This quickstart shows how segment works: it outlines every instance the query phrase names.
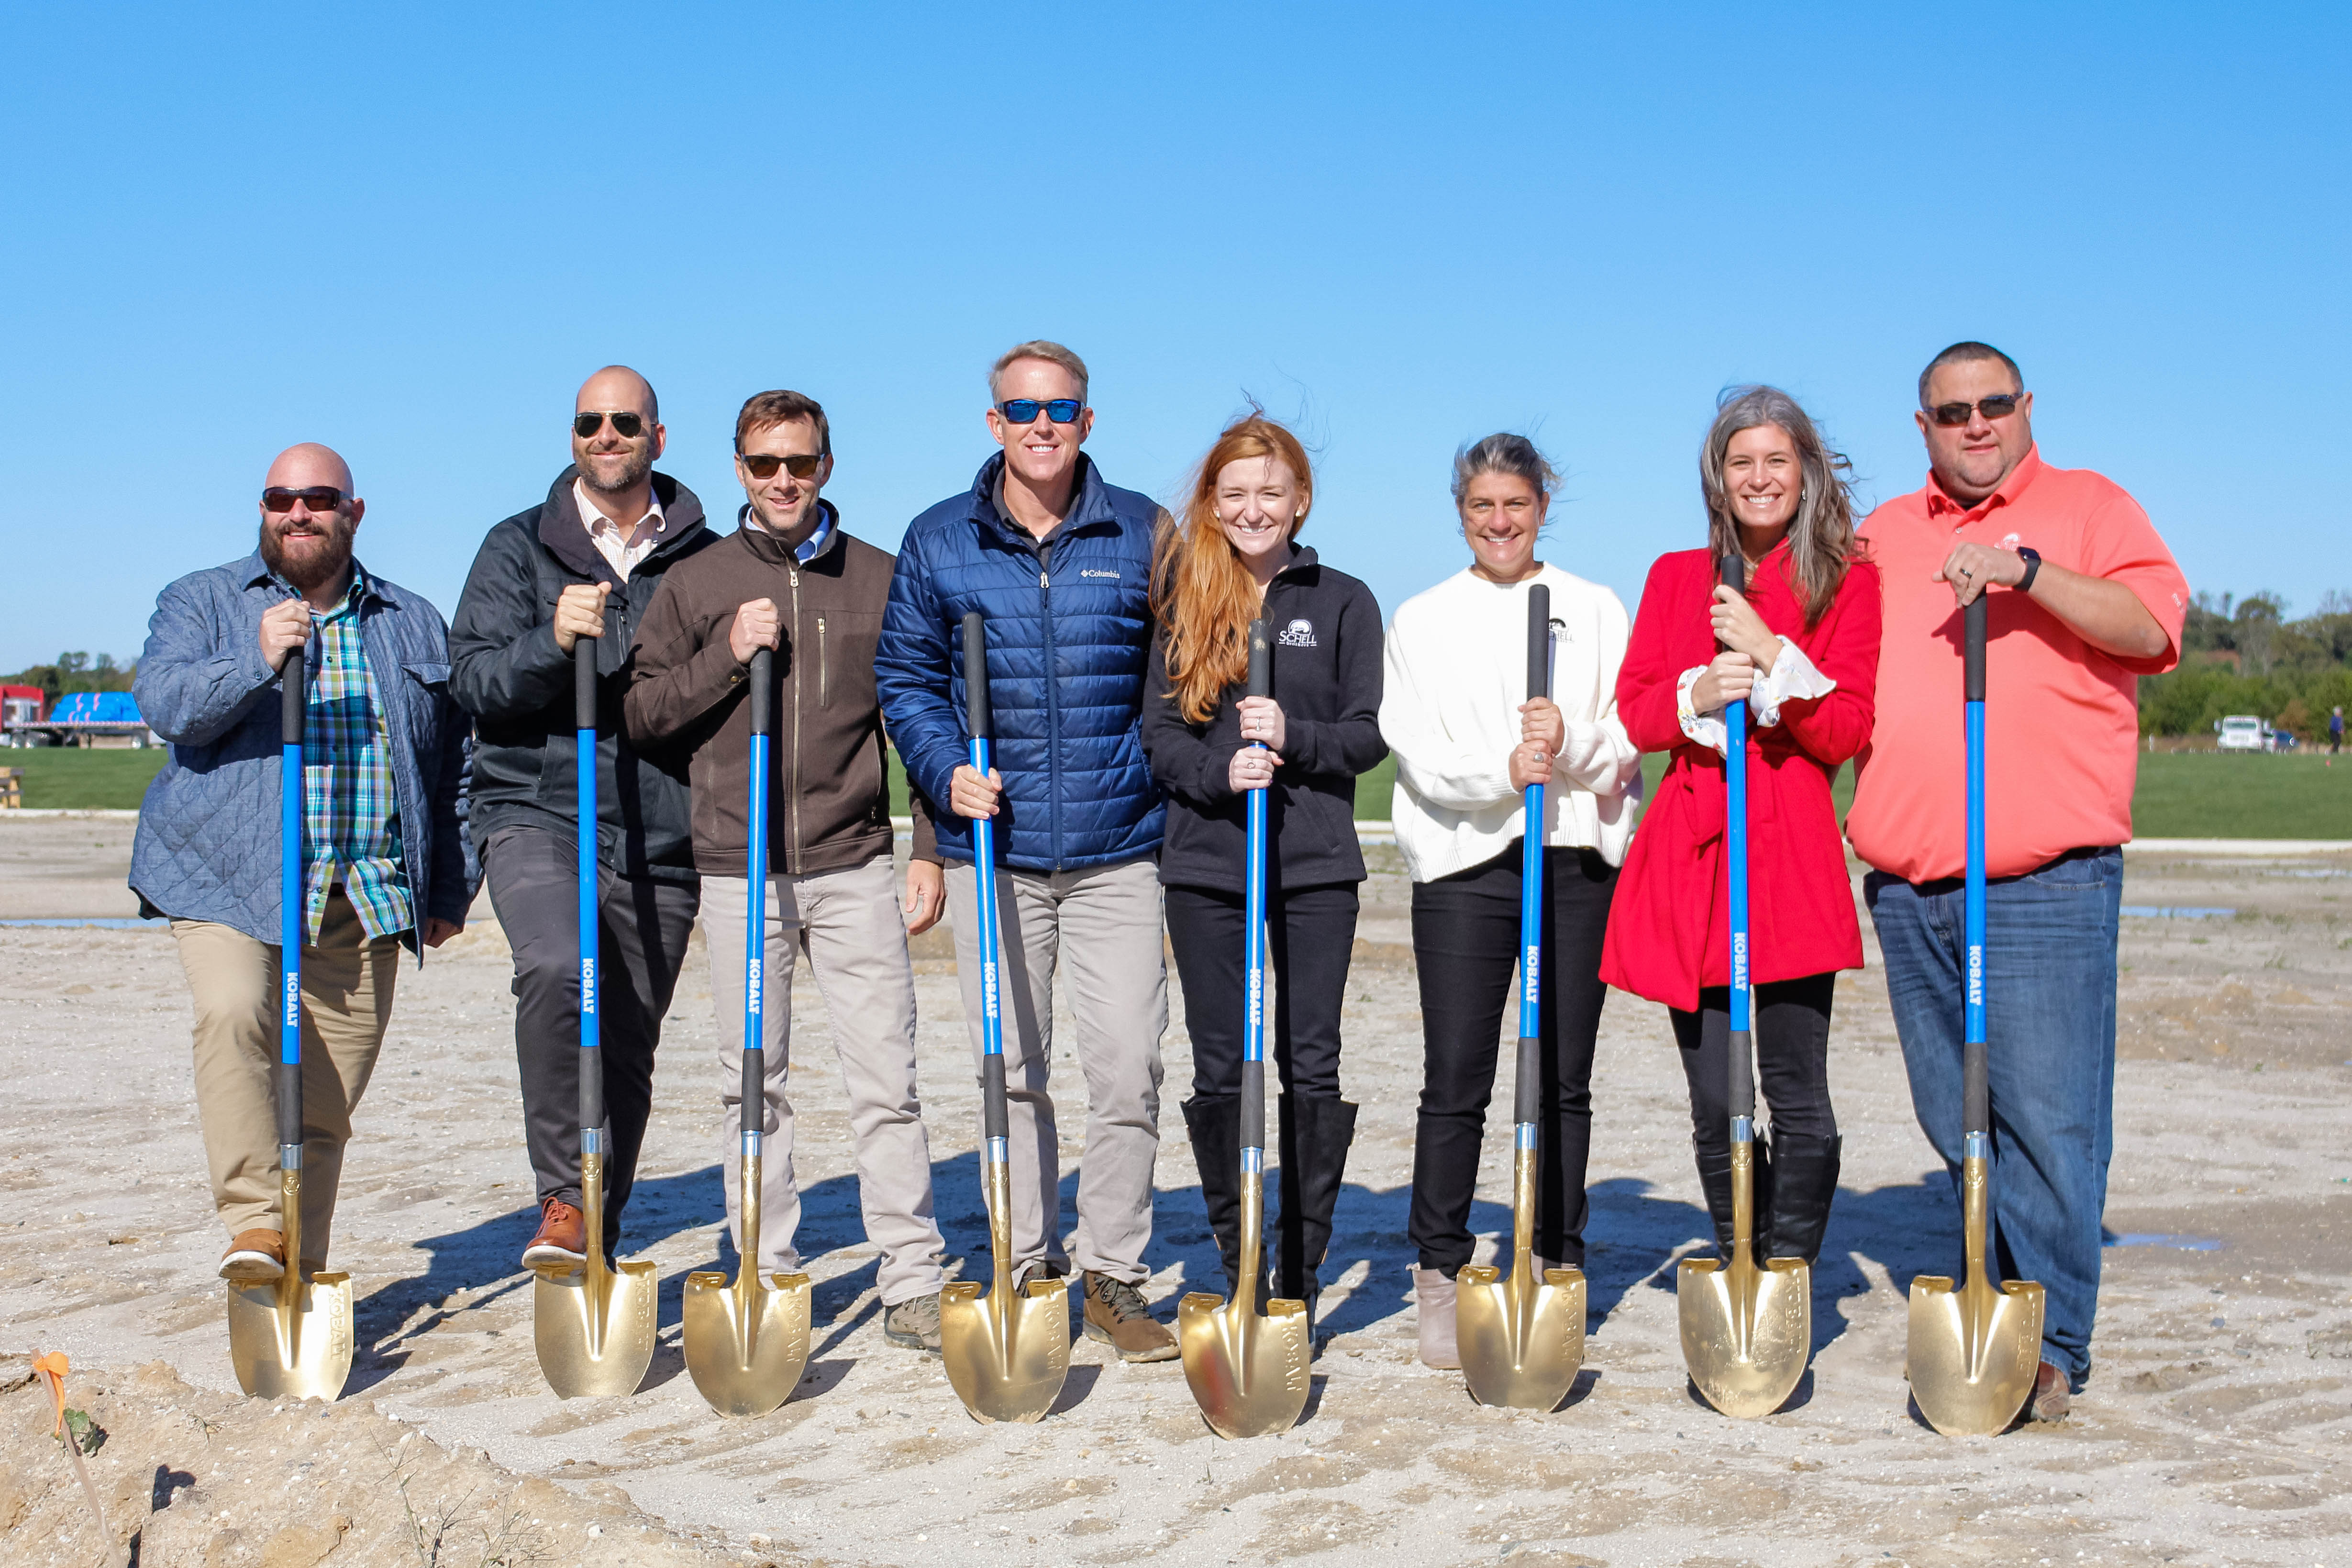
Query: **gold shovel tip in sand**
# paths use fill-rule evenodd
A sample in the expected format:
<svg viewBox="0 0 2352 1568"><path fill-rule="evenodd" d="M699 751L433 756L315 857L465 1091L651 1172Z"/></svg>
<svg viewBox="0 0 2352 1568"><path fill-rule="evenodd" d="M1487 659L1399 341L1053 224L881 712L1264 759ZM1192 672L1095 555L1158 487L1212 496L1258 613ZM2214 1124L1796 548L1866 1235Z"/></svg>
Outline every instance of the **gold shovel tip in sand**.
<svg viewBox="0 0 2352 1568"><path fill-rule="evenodd" d="M1239 1281L1232 1302L1211 1292L1189 1292L1179 1303L1178 1333L1186 1380L1208 1426L1229 1440L1286 1431L1297 1422L1309 1394L1312 1348L1305 1302L1270 1298L1260 1314L1256 1299L1263 1221L1263 1183L1257 1171L1245 1163L1243 1173Z"/></svg>
<svg viewBox="0 0 2352 1568"><path fill-rule="evenodd" d="M1937 1276L1915 1276L1909 1292L1906 1363L1912 1395L1929 1425L1947 1436L1985 1436L2006 1430L2032 1392L2039 1366L2045 1306L2044 1288L2039 1283L2010 1281L1995 1285L1984 1258L1989 1161L1979 1157L1965 1161L1962 1177L1968 1269L1962 1281Z"/></svg>
<svg viewBox="0 0 2352 1568"><path fill-rule="evenodd" d="M353 1286L347 1273L319 1271L305 1279L299 1264L301 1183L299 1168L281 1172L281 1224L289 1261L278 1281L229 1285L227 1312L232 1364L242 1392L260 1398L335 1401L347 1381L354 1351Z"/></svg>
<svg viewBox="0 0 2352 1568"><path fill-rule="evenodd" d="M1750 1420L1771 1414L1787 1401L1804 1373L1811 1351L1811 1267L1801 1258L1775 1258L1759 1266L1752 1248L1752 1143L1736 1139L1733 1144L1733 1237L1729 1258L1684 1259L1676 1279L1680 1337L1688 1376L1707 1402L1725 1415Z"/></svg>
<svg viewBox="0 0 2352 1568"><path fill-rule="evenodd" d="M995 1152L1000 1141L991 1139L991 1157L984 1162L983 1183L995 1263L992 1286L984 1296L979 1281L953 1281L941 1290L941 1356L951 1385L973 1417L986 1423L1035 1423L1049 1412L1066 1379L1070 1345L1066 1280L1055 1276L1033 1277L1017 1288L1012 1283L1009 1167Z"/></svg>
<svg viewBox="0 0 2352 1568"><path fill-rule="evenodd" d="M687 1367L698 1391L719 1415L739 1417L761 1416L782 1405L797 1386L808 1360L813 1287L806 1273L771 1272L763 1280L755 1260L759 1247L761 1158L751 1138L740 1168L739 1215L743 1244L752 1256L742 1258L733 1282L720 1270L689 1272L683 1292L682 1337Z"/></svg>
<svg viewBox="0 0 2352 1568"><path fill-rule="evenodd" d="M1495 1407L1549 1411L1557 1408L1573 1386L1584 1361L1587 1290L1586 1276L1577 1268L1538 1268L1530 1257L1518 1257L1507 1280L1491 1266L1465 1265L1456 1277L1457 1350L1469 1392L1480 1404Z"/></svg>
<svg viewBox="0 0 2352 1568"><path fill-rule="evenodd" d="M534 1337L539 1363L551 1389L561 1398L628 1395L635 1392L648 1368L655 1343L658 1284L656 1266L649 1261L633 1261L608 1267L603 1250L602 1156L585 1152L582 1159L585 1262L568 1273L552 1268L537 1270L533 1287Z"/></svg>

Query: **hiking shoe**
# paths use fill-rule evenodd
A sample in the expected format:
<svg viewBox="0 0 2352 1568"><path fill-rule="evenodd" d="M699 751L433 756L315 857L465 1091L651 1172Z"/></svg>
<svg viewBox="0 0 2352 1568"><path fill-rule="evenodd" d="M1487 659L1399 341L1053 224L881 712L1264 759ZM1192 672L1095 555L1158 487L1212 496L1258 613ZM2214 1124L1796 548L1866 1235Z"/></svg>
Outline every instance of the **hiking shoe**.
<svg viewBox="0 0 2352 1568"><path fill-rule="evenodd" d="M567 1275L584 1267L584 1216L579 1208L556 1197L541 1200L542 1219L539 1228L520 1257L524 1268L549 1274Z"/></svg>
<svg viewBox="0 0 2352 1568"><path fill-rule="evenodd" d="M2070 1388L2068 1376L2053 1363L2044 1361L2039 1365L2033 1390L2027 1402L2025 1415L2029 1421L2054 1423L2066 1420L2070 1408Z"/></svg>
<svg viewBox="0 0 2352 1568"><path fill-rule="evenodd" d="M887 1308L883 1321L884 1334L888 1342L906 1348L930 1352L940 1352L941 1345L940 1293L935 1292L912 1298Z"/></svg>
<svg viewBox="0 0 2352 1568"><path fill-rule="evenodd" d="M284 1272L284 1247L282 1235L278 1229L254 1228L236 1233L222 1259L217 1272L220 1279L240 1284L268 1283L280 1279Z"/></svg>
<svg viewBox="0 0 2352 1568"><path fill-rule="evenodd" d="M1089 1269L1084 1275L1084 1331L1087 1337L1113 1346L1123 1362L1148 1363L1176 1359L1181 1352L1174 1333L1150 1317L1138 1287Z"/></svg>

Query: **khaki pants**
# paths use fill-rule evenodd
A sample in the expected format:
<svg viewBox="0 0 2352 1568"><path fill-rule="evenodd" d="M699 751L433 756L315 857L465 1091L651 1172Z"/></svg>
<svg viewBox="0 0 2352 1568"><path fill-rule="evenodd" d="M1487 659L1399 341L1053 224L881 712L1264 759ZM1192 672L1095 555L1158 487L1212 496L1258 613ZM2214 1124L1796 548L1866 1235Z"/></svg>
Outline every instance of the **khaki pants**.
<svg viewBox="0 0 2352 1568"><path fill-rule="evenodd" d="M1167 1024L1161 897L1155 861L1148 858L1105 867L1052 873L999 868L997 889L1003 954L1003 1016L1013 1199L1012 1227L1015 1268L1042 1259L1066 1272L1074 1252L1078 1267L1138 1285L1150 1277L1142 1256L1150 1237L1161 1066L1160 1044ZM1075 1050L1087 1094L1085 1143L1076 1194L1077 1225L1066 1251L1060 1235L1058 1132L1051 1092L1053 978L1065 964L1076 1031ZM975 868L961 862L946 868L947 892L975 1068L983 1051Z"/></svg>
<svg viewBox="0 0 2352 1568"><path fill-rule="evenodd" d="M279 1161L271 1079L280 1051L278 1013L280 950L218 922L173 920L171 925L193 993L194 1085L215 1210L230 1237L250 1228L279 1229ZM329 897L317 945L305 945L301 953L304 1154L302 1194L302 1262L324 1263L328 1249L344 1146L351 1136L351 1117L367 1086L391 1014L401 945L396 937L368 941L356 911L339 889Z"/></svg>
<svg viewBox="0 0 2352 1568"><path fill-rule="evenodd" d="M826 1008L845 1089L861 1207L867 1238L882 1249L876 1285L886 1307L941 1289L944 1243L934 1216L930 1159L918 1090L913 979L890 855L844 870L767 879L764 915L761 1269L793 1272L801 1266L794 1239L802 1210L793 1162L793 1110L787 1094L792 983L797 949L804 949ZM722 1090L721 1166L730 1229L740 1246L739 1185L748 880L704 876L701 910L719 1039Z"/></svg>

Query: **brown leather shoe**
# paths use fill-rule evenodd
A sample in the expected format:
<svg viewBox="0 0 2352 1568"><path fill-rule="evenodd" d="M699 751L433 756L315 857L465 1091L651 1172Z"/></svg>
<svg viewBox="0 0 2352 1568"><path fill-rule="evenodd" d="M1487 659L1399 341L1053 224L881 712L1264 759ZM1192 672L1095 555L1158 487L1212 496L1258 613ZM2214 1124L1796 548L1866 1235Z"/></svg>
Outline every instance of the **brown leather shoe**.
<svg viewBox="0 0 2352 1568"><path fill-rule="evenodd" d="M1091 1269L1084 1274L1084 1332L1088 1338L1112 1345L1123 1362L1148 1363L1171 1360L1181 1355L1181 1346L1171 1331L1150 1317L1138 1288Z"/></svg>
<svg viewBox="0 0 2352 1568"><path fill-rule="evenodd" d="M2044 1361L2039 1364L2033 1391L2027 1402L2025 1415L2030 1421L2053 1423L2066 1420L2070 1410L2070 1379L2053 1363Z"/></svg>
<svg viewBox="0 0 2352 1568"><path fill-rule="evenodd" d="M584 1216L579 1208L556 1197L542 1200L541 1226L520 1257L523 1267L538 1271L561 1275L571 1274L584 1266Z"/></svg>
<svg viewBox="0 0 2352 1568"><path fill-rule="evenodd" d="M282 1234L275 1228L251 1228L236 1234L218 1268L219 1278L239 1284L265 1283L278 1280L284 1274L284 1247Z"/></svg>

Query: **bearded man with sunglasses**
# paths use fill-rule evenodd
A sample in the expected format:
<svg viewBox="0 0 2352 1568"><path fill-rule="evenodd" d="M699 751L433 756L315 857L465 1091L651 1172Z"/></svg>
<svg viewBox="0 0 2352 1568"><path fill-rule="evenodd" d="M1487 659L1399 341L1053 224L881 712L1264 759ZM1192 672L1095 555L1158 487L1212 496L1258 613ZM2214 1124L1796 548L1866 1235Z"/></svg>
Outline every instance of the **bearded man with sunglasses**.
<svg viewBox="0 0 2352 1568"><path fill-rule="evenodd" d="M239 1283L279 1279L289 1261L312 1275L326 1263L344 1148L389 1022L401 949L437 947L462 930L478 881L460 807L469 725L446 691L449 658L443 618L429 602L365 571L352 549L365 507L340 455L310 443L281 453L265 477L257 551L244 560L180 578L161 594L133 685L142 717L172 749L142 801L130 879L145 916L168 916L193 994L194 1084L215 1209L231 1238L218 1273ZM281 669L292 650L307 649L302 795L305 939L299 963L304 1005L302 1258L288 1260L278 1222L278 1156L271 1074L278 1055L278 987L281 952Z"/></svg>
<svg viewBox="0 0 2352 1568"><path fill-rule="evenodd" d="M939 1350L944 1243L934 1218L929 1149L918 1091L915 994L907 938L935 924L943 900L937 851L919 801L903 910L894 875L884 730L873 666L894 563L890 554L849 535L822 489L834 471L829 426L823 406L803 394L780 390L757 394L741 407L735 433L736 473L747 494L736 532L668 574L637 632L625 708L631 735L639 744L690 750L695 852L721 1058L721 1168L730 1225L740 1237L738 1176L748 905L757 874L763 904L763 1134L761 1256L746 1263L763 1274L797 1271L800 1199L793 1163L793 1110L787 1093L795 949L803 947L828 1009L849 1103L849 1121L866 1237L882 1250L877 1275L886 1339L908 1349ZM768 863L754 873L748 867L751 660L772 649Z"/></svg>
<svg viewBox="0 0 2352 1568"><path fill-rule="evenodd" d="M972 819L995 819L1008 1027L1004 1051L1013 1195L1012 1225L1016 1272L1084 1270L1085 1332L1135 1363L1175 1359L1181 1349L1144 1303L1166 1014L1161 900L1156 864L1166 813L1142 747L1140 720L1152 627L1149 597L1154 535L1167 516L1149 497L1108 485L1080 449L1093 425L1085 363L1065 345L1036 340L1012 348L992 368L987 426L1000 446L966 491L929 510L910 524L898 559L877 668L883 710L916 790L943 810L937 822L975 1068L982 1042ZM1063 964L1088 1104L1076 1231L1066 1251L1060 1228L1058 1136L1049 1083L1054 973ZM985 616L997 766L983 777L967 765L961 618L975 609Z"/></svg>
<svg viewBox="0 0 2352 1568"><path fill-rule="evenodd" d="M1968 341L1943 350L1920 375L1917 420L1932 468L1924 489L1879 506L1862 528L1884 585L1881 693L1872 740L1862 752L1847 837L1874 871L1864 880L1920 1125L1958 1181L1963 1158L1965 776L1962 609L1986 595L1987 1009L1992 1121L1994 1266L1998 1278L2041 1281L2046 1292L2042 1362L2028 1408L2033 1419L2061 1420L2086 1378L2101 1262L2102 1220L2111 1149L2119 900L2137 756L2137 678L2177 664L2189 590L2144 510L2119 487L2095 472L2052 468L2038 456L2032 430L2032 400L2013 361L1990 345Z"/></svg>
<svg viewBox="0 0 2352 1568"><path fill-rule="evenodd" d="M593 639L598 679L600 1037L607 1121L604 1248L615 1251L650 1107L654 1059L698 903L684 756L640 752L624 732L630 641L668 570L715 542L693 492L651 467L667 442L653 389L635 371L614 365L597 372L579 390L572 426L572 464L557 476L544 501L492 527L473 564L451 630L453 694L477 721L469 811L493 902L513 952L516 1041L528 1144L541 1215L521 1258L526 1267L559 1274L579 1269L586 1258L579 1165L579 908L574 814L577 772L573 656L580 638Z"/></svg>

